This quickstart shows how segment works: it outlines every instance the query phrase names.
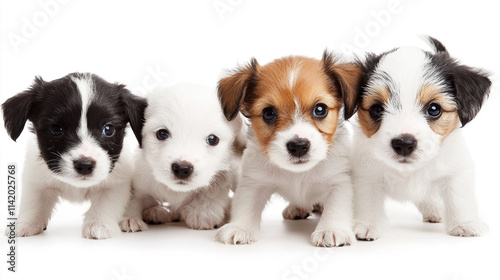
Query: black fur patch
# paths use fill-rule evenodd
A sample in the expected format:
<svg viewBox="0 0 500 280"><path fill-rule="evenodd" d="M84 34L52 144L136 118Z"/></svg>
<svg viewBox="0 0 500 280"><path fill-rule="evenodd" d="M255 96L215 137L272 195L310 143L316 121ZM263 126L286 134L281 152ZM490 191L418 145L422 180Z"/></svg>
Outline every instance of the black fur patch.
<svg viewBox="0 0 500 280"><path fill-rule="evenodd" d="M87 128L88 134L94 138L101 148L105 150L113 164L117 161L122 149L126 126L129 121L140 144L141 142L141 132L144 121L144 111L146 107L145 99L134 96L122 85L109 83L96 75L85 73L72 73L62 78L47 82L38 77L29 89L7 100L2 106L6 129L13 140L17 139L23 130L27 119L33 123L33 131L37 137L37 141L41 156L53 172L60 173L60 157L82 142L78 133L81 122L82 106L88 106L82 103L82 97L73 78L91 80L93 87L93 92L87 110ZM103 135L102 131L105 125L114 125L115 133L110 137ZM60 136L54 136L51 131L52 126L61 126L64 133Z"/></svg>
<svg viewBox="0 0 500 280"><path fill-rule="evenodd" d="M397 48L391 50L377 55L373 53L367 53L363 62L360 58L356 58L356 63L360 66L365 74L362 78L360 83L359 90L358 100L357 104L361 104L363 98L366 94L367 86L371 80L380 61L384 56L397 50Z"/></svg>
<svg viewBox="0 0 500 280"><path fill-rule="evenodd" d="M454 97L458 105L458 114L463 127L474 118L480 110L484 101L488 96L490 91L491 83L486 73L480 69L474 68L460 64L457 60L453 58L446 52L439 52L435 54L427 53L431 61L429 67L433 74L442 76L450 90L450 94Z"/></svg>

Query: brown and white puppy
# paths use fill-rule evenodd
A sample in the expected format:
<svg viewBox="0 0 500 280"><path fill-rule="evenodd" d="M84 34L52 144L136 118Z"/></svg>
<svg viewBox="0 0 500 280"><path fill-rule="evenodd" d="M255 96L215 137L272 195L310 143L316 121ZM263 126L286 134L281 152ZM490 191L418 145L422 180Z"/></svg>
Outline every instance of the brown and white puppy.
<svg viewBox="0 0 500 280"><path fill-rule="evenodd" d="M230 223L219 229L216 239L224 243L237 244L247 244L257 240L262 211L271 195L277 193L290 202L282 214L285 219L306 218L313 209L313 205L320 204L324 206L323 214L311 238L315 246L337 246L348 245L355 240L351 226L352 187L349 172L349 137L343 122L353 115L356 104L358 85L362 70L357 65L350 63L339 63L337 58L326 52L321 60L298 56L284 57L261 67L254 58L247 66L238 69L231 75L222 79L219 83L219 94L225 115L228 119L232 119L241 111L250 121L249 137L242 161L242 173L233 201Z"/></svg>

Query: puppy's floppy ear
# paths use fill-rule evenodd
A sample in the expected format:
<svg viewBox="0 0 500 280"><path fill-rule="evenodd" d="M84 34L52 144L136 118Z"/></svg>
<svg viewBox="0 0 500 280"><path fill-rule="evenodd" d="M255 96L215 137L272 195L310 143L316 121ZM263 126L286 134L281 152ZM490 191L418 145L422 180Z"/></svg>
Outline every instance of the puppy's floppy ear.
<svg viewBox="0 0 500 280"><path fill-rule="evenodd" d="M458 61L451 57L447 51L441 51L431 56L432 63L436 70L442 74L456 99L458 107L458 114L463 127L464 126L475 117L480 110L484 101L489 94L491 85L491 83L487 73L480 69L470 67L465 65L461 65Z"/></svg>
<svg viewBox="0 0 500 280"><path fill-rule="evenodd" d="M2 107L4 119L4 124L7 131L12 139L13 139L15 142L22 132L24 128L26 121L31 118L33 114L36 97L41 91L43 87L44 82L41 77L35 77L34 83L32 85L29 89L14 96L10 98L2 104Z"/></svg>
<svg viewBox="0 0 500 280"><path fill-rule="evenodd" d="M147 105L146 99L132 94L131 92L122 85L119 85L121 93L121 99L124 106L127 117L134 134L137 139L139 143L140 147L142 147L142 130L145 120L145 112Z"/></svg>
<svg viewBox="0 0 500 280"><path fill-rule="evenodd" d="M458 103L458 114L463 127L464 126L475 117L480 110L484 101L489 94L490 90L491 82L486 74L481 70L462 65L458 65L451 70L451 77L456 96L456 99Z"/></svg>
<svg viewBox="0 0 500 280"><path fill-rule="evenodd" d="M243 67L238 68L230 75L221 79L218 84L218 94L225 117L229 120L235 119L240 109L244 115L246 111L244 107L244 101L249 99L249 95L252 88L255 84L257 77L257 73L259 66L255 58L252 58L249 64Z"/></svg>
<svg viewBox="0 0 500 280"><path fill-rule="evenodd" d="M362 67L354 63L337 63L339 60L326 50L325 51L322 58L323 69L330 79L339 96L344 102L344 119L347 120L356 112L359 95L359 86L364 73Z"/></svg>

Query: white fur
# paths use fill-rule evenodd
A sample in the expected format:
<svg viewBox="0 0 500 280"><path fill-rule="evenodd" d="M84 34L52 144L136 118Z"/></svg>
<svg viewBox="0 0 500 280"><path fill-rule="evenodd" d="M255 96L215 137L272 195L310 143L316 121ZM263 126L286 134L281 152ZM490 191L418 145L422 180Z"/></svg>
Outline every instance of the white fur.
<svg viewBox="0 0 500 280"><path fill-rule="evenodd" d="M223 224L230 203L229 190L236 186L236 177L241 153L234 150L243 146L241 134L246 132L240 117L230 122L226 121L219 104L215 89L194 85L178 85L167 89L159 89L148 96L148 106L146 112L146 120L143 130L143 148L136 153L138 163L133 181L134 195L128 207L126 217L121 224L122 231L135 231L146 230L147 226L142 220L152 223L163 223L181 219L192 229L212 229ZM171 168L172 164L181 161L190 162L195 169L188 181L175 178ZM156 132L161 129L167 129L170 133L170 137L163 141L157 139ZM211 146L206 143L206 139L212 133L220 138L218 146Z"/></svg>
<svg viewBox="0 0 500 280"><path fill-rule="evenodd" d="M412 48L401 48L381 58L376 73L385 73L391 77L392 83L387 85L375 77L368 85L372 88L388 86L392 94L390 102L386 105L380 129L369 138L362 132L359 123L355 123L355 129L352 159L355 213L356 218L355 233L358 238L372 240L379 238L386 224L384 201L388 197L401 201L410 201L416 204L423 216L424 221L437 222L444 220L447 232L452 235L463 236L478 236L488 229L478 218L477 209L474 192L474 167L468 151L459 129L455 130L443 140L443 136L435 133L429 126L427 120L422 112L422 105L418 101L417 95L423 85L432 84L443 88L445 83L436 76L428 75L428 59L422 50ZM416 150L408 158L407 163L401 163L400 158L391 148L391 139L405 133L413 135L417 140Z"/></svg>

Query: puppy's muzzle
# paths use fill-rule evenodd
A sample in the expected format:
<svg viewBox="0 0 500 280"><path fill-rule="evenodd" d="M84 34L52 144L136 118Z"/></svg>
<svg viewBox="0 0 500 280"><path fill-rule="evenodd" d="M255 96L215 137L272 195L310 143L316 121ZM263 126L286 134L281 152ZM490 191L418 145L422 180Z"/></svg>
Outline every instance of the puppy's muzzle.
<svg viewBox="0 0 500 280"><path fill-rule="evenodd" d="M391 144L393 149L396 153L405 157L410 155L415 149L417 145L417 141L413 135L409 134L402 134L401 136L396 138L392 139Z"/></svg>
<svg viewBox="0 0 500 280"><path fill-rule="evenodd" d="M190 177L193 172L194 167L193 166L191 163L184 161L180 162L173 163L171 167L173 172L174 176L179 179L185 179L189 177Z"/></svg>
<svg viewBox="0 0 500 280"><path fill-rule="evenodd" d="M83 157L79 159L74 161L73 162L74 168L76 172L82 175L88 175L92 173L95 167L96 163L96 162L93 158L87 157Z"/></svg>
<svg viewBox="0 0 500 280"><path fill-rule="evenodd" d="M310 147L310 142L308 139L302 138L298 138L287 142L286 146L289 153L291 155L295 157L300 157L304 155L309 151Z"/></svg>

